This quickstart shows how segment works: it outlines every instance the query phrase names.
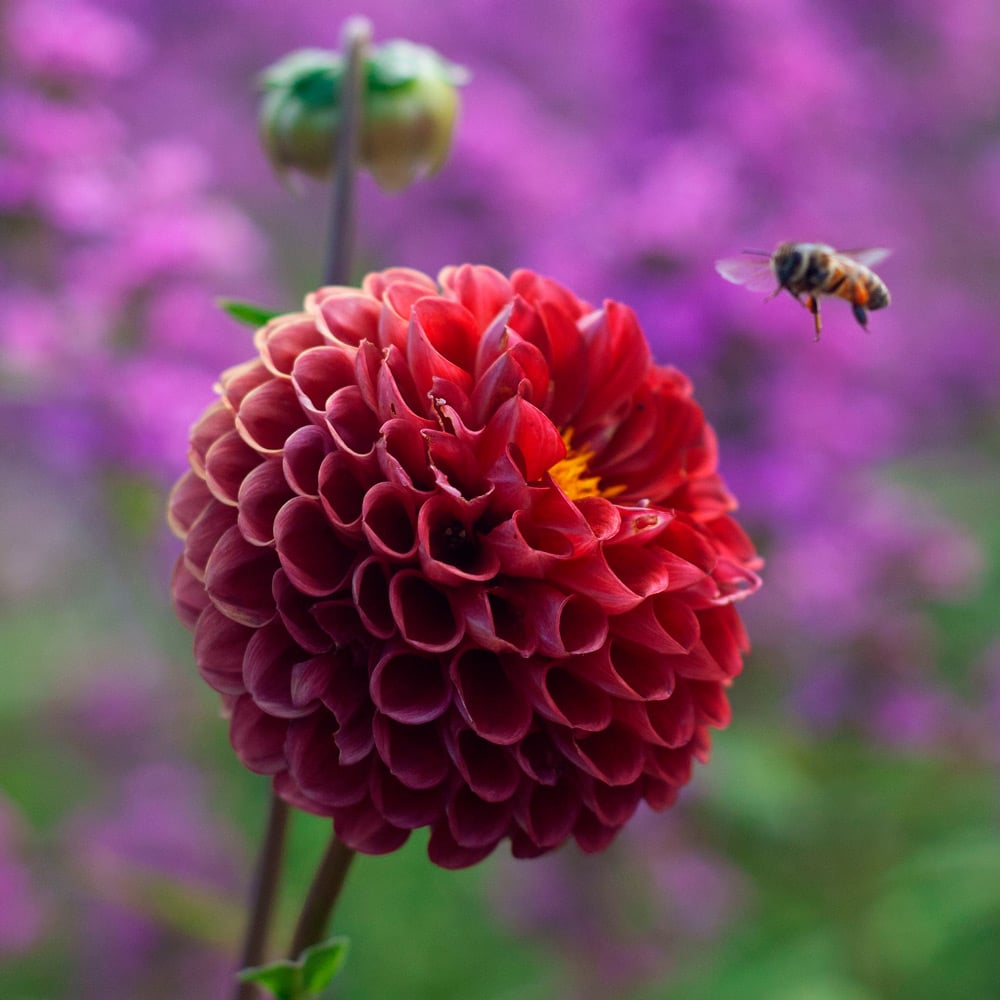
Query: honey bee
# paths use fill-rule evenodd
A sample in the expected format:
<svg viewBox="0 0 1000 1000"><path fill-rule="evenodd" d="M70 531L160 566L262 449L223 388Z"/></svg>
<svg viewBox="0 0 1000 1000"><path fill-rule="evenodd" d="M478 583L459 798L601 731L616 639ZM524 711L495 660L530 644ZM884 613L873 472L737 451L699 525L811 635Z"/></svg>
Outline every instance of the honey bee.
<svg viewBox="0 0 1000 1000"><path fill-rule="evenodd" d="M819 296L837 296L851 303L854 317L867 333L867 310L877 310L890 305L890 295L885 283L870 268L890 254L889 250L878 248L838 251L826 244L783 242L771 254L761 251L744 251L755 258L735 257L715 261L716 270L728 281L746 286L750 290L759 291L769 289L776 280L777 285L769 299L786 290L813 314L817 342L820 338L821 324Z"/></svg>

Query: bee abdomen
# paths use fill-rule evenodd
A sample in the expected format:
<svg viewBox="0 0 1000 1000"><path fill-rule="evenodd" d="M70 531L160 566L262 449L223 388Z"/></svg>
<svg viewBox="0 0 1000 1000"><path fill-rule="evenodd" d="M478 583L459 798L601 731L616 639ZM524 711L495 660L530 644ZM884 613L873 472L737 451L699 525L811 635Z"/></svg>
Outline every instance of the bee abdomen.
<svg viewBox="0 0 1000 1000"><path fill-rule="evenodd" d="M890 301L890 294L885 284L873 275L873 279L868 285L869 299L866 307L871 310L875 310L883 308L889 305Z"/></svg>

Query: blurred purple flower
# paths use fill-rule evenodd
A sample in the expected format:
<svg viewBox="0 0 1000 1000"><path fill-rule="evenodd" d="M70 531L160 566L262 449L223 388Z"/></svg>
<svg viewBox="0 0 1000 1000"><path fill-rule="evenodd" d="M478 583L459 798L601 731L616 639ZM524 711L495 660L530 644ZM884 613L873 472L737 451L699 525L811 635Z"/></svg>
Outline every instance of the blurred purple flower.
<svg viewBox="0 0 1000 1000"><path fill-rule="evenodd" d="M18 819L12 806L0 794L0 958L21 953L32 948L41 936L45 919L45 908L41 896L27 867L18 856Z"/></svg>

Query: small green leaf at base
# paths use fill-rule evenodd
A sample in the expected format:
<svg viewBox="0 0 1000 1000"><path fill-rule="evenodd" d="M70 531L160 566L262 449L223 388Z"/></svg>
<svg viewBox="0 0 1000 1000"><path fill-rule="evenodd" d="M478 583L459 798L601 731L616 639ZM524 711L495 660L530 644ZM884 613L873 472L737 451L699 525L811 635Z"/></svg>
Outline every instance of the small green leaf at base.
<svg viewBox="0 0 1000 1000"><path fill-rule="evenodd" d="M277 316L281 315L281 310L270 310L254 304L234 299L221 298L216 301L219 307L237 321L256 328L264 325Z"/></svg>
<svg viewBox="0 0 1000 1000"><path fill-rule="evenodd" d="M312 1000L320 995L330 984L345 962L349 943L347 937L335 936L304 950L297 960L281 960L267 965L251 967L240 971L237 976L241 982L254 982L266 989L278 1000Z"/></svg>

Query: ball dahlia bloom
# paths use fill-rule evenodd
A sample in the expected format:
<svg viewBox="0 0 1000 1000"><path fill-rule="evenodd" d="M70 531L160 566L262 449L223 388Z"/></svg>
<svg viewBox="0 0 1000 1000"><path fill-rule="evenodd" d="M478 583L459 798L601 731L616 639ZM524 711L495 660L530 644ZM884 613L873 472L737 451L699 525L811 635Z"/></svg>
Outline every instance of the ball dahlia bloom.
<svg viewBox="0 0 1000 1000"><path fill-rule="evenodd" d="M177 614L194 633L194 655L203 678L223 696L234 750L249 770L272 776L277 793L297 807L332 818L336 834L349 846L366 853L392 852L417 828L430 826L429 856L442 867L459 868L482 860L506 837L516 857L539 856L573 837L585 852L603 849L642 801L664 810L709 750L709 728L728 722L727 686L740 670L747 642L734 602L758 587L754 549L728 513L736 505L716 472L716 442L684 374L655 364L633 311L611 300L596 310L553 281L523 270L510 276L468 265L443 269L437 281L407 268L369 274L359 288L324 287L306 297L304 311L275 318L255 334L258 357L221 375L218 400L191 433L190 468L171 493L169 520L185 544L172 585Z"/></svg>

